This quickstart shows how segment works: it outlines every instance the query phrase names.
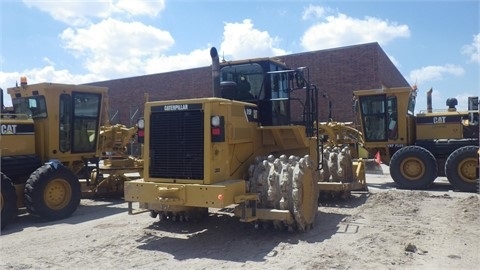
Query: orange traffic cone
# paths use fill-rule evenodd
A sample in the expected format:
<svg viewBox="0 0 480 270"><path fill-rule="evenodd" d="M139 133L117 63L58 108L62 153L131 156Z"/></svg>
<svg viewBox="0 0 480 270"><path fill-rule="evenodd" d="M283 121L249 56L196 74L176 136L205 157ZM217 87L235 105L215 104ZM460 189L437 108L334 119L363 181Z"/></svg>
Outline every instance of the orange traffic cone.
<svg viewBox="0 0 480 270"><path fill-rule="evenodd" d="M378 150L377 153L375 155L375 159L378 164L381 164L382 163L381 160L380 152Z"/></svg>

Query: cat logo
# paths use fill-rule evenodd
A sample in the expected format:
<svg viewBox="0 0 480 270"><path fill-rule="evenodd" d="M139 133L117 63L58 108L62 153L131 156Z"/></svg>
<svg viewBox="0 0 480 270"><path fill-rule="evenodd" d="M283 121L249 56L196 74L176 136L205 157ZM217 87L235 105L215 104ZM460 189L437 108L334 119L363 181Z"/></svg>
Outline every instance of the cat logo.
<svg viewBox="0 0 480 270"><path fill-rule="evenodd" d="M1 125L0 130L0 131L2 135L7 134L16 134L17 125Z"/></svg>
<svg viewBox="0 0 480 270"><path fill-rule="evenodd" d="M433 123L436 124L446 123L446 117L444 116L440 116L438 117L433 117Z"/></svg>

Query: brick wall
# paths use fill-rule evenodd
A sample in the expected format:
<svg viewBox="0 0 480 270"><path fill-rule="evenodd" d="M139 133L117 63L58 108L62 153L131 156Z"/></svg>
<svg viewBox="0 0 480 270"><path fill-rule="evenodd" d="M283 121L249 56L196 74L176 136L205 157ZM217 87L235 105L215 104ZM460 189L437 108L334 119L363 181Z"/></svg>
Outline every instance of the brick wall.
<svg viewBox="0 0 480 270"><path fill-rule="evenodd" d="M295 54L278 57L292 68L307 66L310 71L310 79L332 102L332 115L334 120L341 121L353 121L354 117L351 100L353 90L381 88L382 84L388 87L408 86L409 84L377 43L369 43L360 45ZM198 68L120 79L101 82L91 83L93 85L109 87L110 111L114 112L119 111L113 122L129 125L136 122L137 116L130 118L137 107L142 111L145 100L145 93L149 93L149 101L204 97L212 96L211 66ZM321 121L326 121L328 114L328 100L320 95L319 112ZM301 120L301 109L295 105L292 109L292 120Z"/></svg>
<svg viewBox="0 0 480 270"><path fill-rule="evenodd" d="M352 99L353 91L365 89L381 88L382 83L386 86L408 86L407 82L377 43L366 44L311 52L289 55L282 58L289 66L294 67L307 66L310 70L310 79L319 89L321 93L326 93L332 102L332 115L334 120L341 121L353 121L354 117L352 106ZM328 118L328 104L327 99L321 97L319 106L320 120L325 122Z"/></svg>
<svg viewBox="0 0 480 270"><path fill-rule="evenodd" d="M137 116L132 119L129 118L137 108L143 116L143 105L146 99L146 94L148 94L148 101L179 99L203 97L211 94L211 67L205 67L193 69L162 73L121 79L92 83L92 85L105 86L109 88L109 96L110 118L114 113L118 113L113 122L129 125L136 122Z"/></svg>

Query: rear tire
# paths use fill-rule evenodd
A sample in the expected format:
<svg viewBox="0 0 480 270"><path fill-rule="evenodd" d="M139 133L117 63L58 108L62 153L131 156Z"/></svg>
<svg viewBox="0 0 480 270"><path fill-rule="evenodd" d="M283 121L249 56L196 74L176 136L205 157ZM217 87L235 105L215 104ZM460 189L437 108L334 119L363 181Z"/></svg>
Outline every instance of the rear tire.
<svg viewBox="0 0 480 270"><path fill-rule="evenodd" d="M39 216L48 220L56 220L65 218L69 216L76 210L80 203L81 191L80 183L76 175L63 165L58 164L46 164L32 173L25 186L25 205L29 213Z"/></svg>
<svg viewBox="0 0 480 270"><path fill-rule="evenodd" d="M390 175L399 188L416 190L428 188L436 178L438 169L436 160L432 153L424 148L417 146L406 146L395 152L391 159L389 167L390 167Z"/></svg>
<svg viewBox="0 0 480 270"><path fill-rule="evenodd" d="M478 186L479 182L478 177L478 159L479 161L477 150L478 152L478 146L465 146L456 150L449 155L446 161L445 166L445 170L446 176L448 180L452 185L452 186L461 191L468 192L474 192L478 190Z"/></svg>
<svg viewBox="0 0 480 270"><path fill-rule="evenodd" d="M3 230L7 224L9 224L15 217L17 213L17 197L15 188L10 178L3 173L1 173L1 229Z"/></svg>

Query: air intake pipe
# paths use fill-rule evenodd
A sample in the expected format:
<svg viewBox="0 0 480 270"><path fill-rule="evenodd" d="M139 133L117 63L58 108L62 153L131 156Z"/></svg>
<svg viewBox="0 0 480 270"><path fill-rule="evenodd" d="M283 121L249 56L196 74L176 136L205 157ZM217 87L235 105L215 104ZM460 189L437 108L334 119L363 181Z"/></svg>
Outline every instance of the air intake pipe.
<svg viewBox="0 0 480 270"><path fill-rule="evenodd" d="M432 93L433 89L431 87L430 90L427 91L427 111L428 113L432 113L433 110L432 105Z"/></svg>
<svg viewBox="0 0 480 270"><path fill-rule="evenodd" d="M220 66L218 53L215 47L211 47L210 53L212 60L212 77L213 93L213 97L221 97L220 78Z"/></svg>

